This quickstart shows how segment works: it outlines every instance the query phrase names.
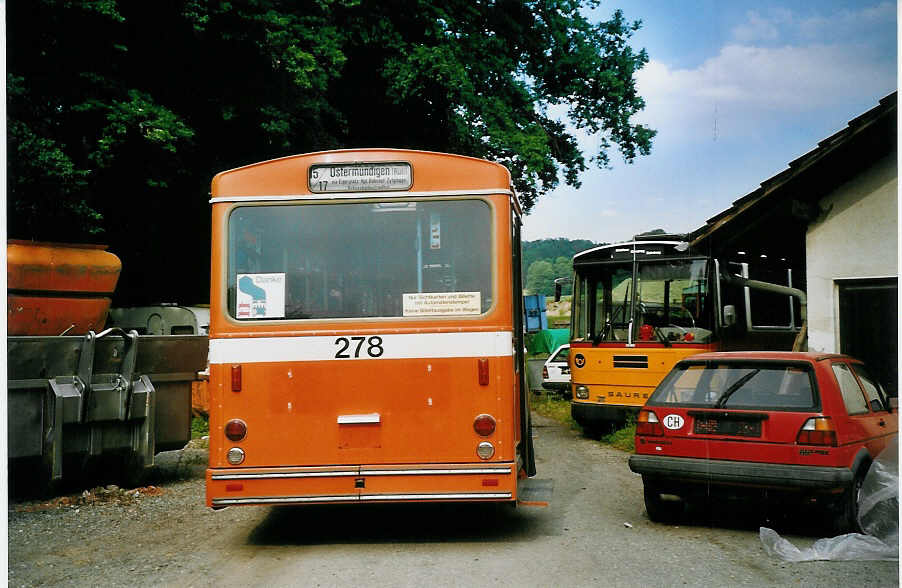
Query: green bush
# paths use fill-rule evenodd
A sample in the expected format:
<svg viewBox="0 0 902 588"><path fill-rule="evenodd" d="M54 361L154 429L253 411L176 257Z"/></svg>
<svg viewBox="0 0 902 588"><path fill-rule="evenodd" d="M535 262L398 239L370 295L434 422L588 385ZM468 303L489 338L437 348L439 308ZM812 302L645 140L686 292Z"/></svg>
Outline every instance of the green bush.
<svg viewBox="0 0 902 588"><path fill-rule="evenodd" d="M209 434L209 424L207 418L197 417L193 417L191 424L191 439L197 439Z"/></svg>

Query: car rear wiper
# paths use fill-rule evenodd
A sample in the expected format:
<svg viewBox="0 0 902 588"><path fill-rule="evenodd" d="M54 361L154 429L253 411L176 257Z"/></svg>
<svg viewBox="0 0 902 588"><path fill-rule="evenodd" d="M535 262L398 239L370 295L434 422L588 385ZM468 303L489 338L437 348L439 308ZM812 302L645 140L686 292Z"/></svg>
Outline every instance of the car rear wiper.
<svg viewBox="0 0 902 588"><path fill-rule="evenodd" d="M718 399L714 405L715 408L722 408L731 395L743 386L753 377L760 372L760 369L754 369L754 370L741 377L741 378L728 387Z"/></svg>

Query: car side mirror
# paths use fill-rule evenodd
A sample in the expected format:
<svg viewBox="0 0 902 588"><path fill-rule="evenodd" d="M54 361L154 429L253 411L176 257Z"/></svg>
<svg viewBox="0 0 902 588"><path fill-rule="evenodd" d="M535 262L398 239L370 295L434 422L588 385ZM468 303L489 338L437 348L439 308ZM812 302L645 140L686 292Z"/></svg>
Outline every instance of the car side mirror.
<svg viewBox="0 0 902 588"><path fill-rule="evenodd" d="M736 310L734 305L725 305L723 309L723 318L724 326L732 326L736 324Z"/></svg>

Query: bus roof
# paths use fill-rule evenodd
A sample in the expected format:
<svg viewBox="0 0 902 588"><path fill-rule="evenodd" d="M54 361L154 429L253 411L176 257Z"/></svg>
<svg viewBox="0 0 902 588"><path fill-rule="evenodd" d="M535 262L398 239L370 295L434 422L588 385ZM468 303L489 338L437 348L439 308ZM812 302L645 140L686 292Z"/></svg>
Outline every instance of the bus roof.
<svg viewBox="0 0 902 588"><path fill-rule="evenodd" d="M640 253L644 254L650 251L654 251L653 255L679 256L683 257L691 254L688 248L688 242L680 240L642 240L638 239L631 241L603 245L580 252L573 256L573 263L575 264L616 259L618 253L626 254L622 259L631 258L634 253Z"/></svg>
<svg viewBox="0 0 902 588"><path fill-rule="evenodd" d="M453 154L399 149L385 149L367 148L327 151L294 155L248 165L219 173L213 179L211 187L212 202L221 199L307 197L327 198L350 197L420 195L437 192L468 194L505 193L512 195L519 215L520 207L512 189L509 170L501 164L482 159ZM362 165L381 162L410 164L410 185L406 189L345 193L316 193L310 186L310 166Z"/></svg>

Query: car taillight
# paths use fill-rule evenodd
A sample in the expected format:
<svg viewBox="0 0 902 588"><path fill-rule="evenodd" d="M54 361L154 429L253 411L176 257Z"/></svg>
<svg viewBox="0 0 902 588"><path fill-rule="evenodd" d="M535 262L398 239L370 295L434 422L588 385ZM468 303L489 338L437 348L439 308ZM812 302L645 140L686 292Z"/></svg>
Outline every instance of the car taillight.
<svg viewBox="0 0 902 588"><path fill-rule="evenodd" d="M247 433L247 425L242 420L234 419L227 422L224 429L225 434L228 439L234 442L240 441L244 439Z"/></svg>
<svg viewBox="0 0 902 588"><path fill-rule="evenodd" d="M548 379L549 375L548 370L546 366L543 366L542 371L543 380L544 379Z"/></svg>
<svg viewBox="0 0 902 588"><path fill-rule="evenodd" d="M799 431L797 438L797 444L812 445L818 445L837 446L837 441L836 433L832 421L829 417L812 417L807 420Z"/></svg>
<svg viewBox="0 0 902 588"><path fill-rule="evenodd" d="M495 431L496 425L496 421L491 415L485 414L481 414L474 420L474 429L477 434L484 437L490 435Z"/></svg>
<svg viewBox="0 0 902 588"><path fill-rule="evenodd" d="M663 436L664 432L663 426L659 421L657 416L653 411L642 409L638 415L636 427L636 435Z"/></svg>

